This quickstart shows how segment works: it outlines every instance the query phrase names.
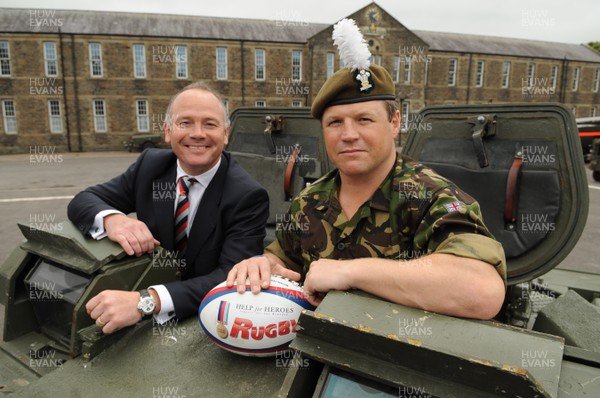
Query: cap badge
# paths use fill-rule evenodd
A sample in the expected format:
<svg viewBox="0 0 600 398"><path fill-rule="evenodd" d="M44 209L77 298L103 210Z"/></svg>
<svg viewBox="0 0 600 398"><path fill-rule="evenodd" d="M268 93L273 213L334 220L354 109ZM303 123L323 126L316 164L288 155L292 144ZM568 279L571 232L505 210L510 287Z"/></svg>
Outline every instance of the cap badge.
<svg viewBox="0 0 600 398"><path fill-rule="evenodd" d="M356 72L355 78L359 83L359 88L360 92L362 92L367 93L373 89L373 82L371 78L371 74L368 70L364 69L361 69Z"/></svg>

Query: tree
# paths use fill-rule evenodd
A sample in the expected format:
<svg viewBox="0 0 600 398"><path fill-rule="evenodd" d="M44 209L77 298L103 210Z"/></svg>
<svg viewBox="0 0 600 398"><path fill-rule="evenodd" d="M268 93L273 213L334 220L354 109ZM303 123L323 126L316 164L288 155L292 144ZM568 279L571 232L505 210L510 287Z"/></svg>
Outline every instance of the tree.
<svg viewBox="0 0 600 398"><path fill-rule="evenodd" d="M592 48L598 52L600 52L600 41L596 41L594 42L590 42L589 41L588 46Z"/></svg>

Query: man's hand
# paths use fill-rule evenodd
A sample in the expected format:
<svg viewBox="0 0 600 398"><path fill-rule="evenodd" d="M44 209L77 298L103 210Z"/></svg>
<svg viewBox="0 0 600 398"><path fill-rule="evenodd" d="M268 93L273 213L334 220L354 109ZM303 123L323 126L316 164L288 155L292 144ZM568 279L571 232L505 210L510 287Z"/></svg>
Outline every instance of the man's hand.
<svg viewBox="0 0 600 398"><path fill-rule="evenodd" d="M352 288L350 281L352 261L339 260L321 259L311 263L309 270L306 276L303 288L305 296L312 305L318 306L327 292L331 290L336 290L345 291Z"/></svg>
<svg viewBox="0 0 600 398"><path fill-rule="evenodd" d="M100 293L88 301L86 305L86 309L91 318L96 321L96 325L102 328L103 333L108 334L125 327L135 324L141 320L142 316L137 307L140 297L139 292L135 292L114 290L105 290Z"/></svg>
<svg viewBox="0 0 600 398"><path fill-rule="evenodd" d="M302 275L285 267L281 261L277 257L269 253L260 256L254 257L244 260L233 267L228 274L227 279L227 287L230 288L236 285L238 293L244 293L246 289L246 279L249 278L252 294L258 294L262 288L267 289L270 285L271 274L275 274L298 282Z"/></svg>
<svg viewBox="0 0 600 398"><path fill-rule="evenodd" d="M155 246L160 245L160 242L155 239L144 222L117 213L108 215L104 219L104 227L107 233L108 238L113 241L120 244L124 251L129 255L134 255L139 256L145 253L149 253L153 251Z"/></svg>

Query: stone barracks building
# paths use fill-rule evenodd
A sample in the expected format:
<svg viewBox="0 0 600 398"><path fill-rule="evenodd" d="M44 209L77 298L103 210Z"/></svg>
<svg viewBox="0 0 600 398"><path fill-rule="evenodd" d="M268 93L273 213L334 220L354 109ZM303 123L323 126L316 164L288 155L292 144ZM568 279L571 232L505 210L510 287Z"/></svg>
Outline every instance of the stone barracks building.
<svg viewBox="0 0 600 398"><path fill-rule="evenodd" d="M333 25L308 23L284 17L274 20L237 19L195 16L0 8L0 153L22 153L41 146L50 146L57 151L121 150L123 141L138 133L160 133L165 119L165 109L171 95L184 86L198 80L206 81L223 94L230 112L241 106L259 107L270 106L308 107L323 82L341 66L331 36ZM562 102L578 117L597 116L600 99L600 55L584 45L471 35L410 30L374 2L348 16L356 20L368 43L374 62L385 66L395 78L397 97L404 116L428 105L500 102Z"/></svg>

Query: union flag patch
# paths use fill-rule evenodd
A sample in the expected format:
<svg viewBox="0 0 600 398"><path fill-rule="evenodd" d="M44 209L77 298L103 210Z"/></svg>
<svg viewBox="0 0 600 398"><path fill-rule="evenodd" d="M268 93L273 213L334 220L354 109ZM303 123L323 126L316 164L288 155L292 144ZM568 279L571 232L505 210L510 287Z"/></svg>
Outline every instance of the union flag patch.
<svg viewBox="0 0 600 398"><path fill-rule="evenodd" d="M444 206L448 212L449 213L459 211L464 208L462 206L459 201L456 201L449 204L444 204Z"/></svg>

